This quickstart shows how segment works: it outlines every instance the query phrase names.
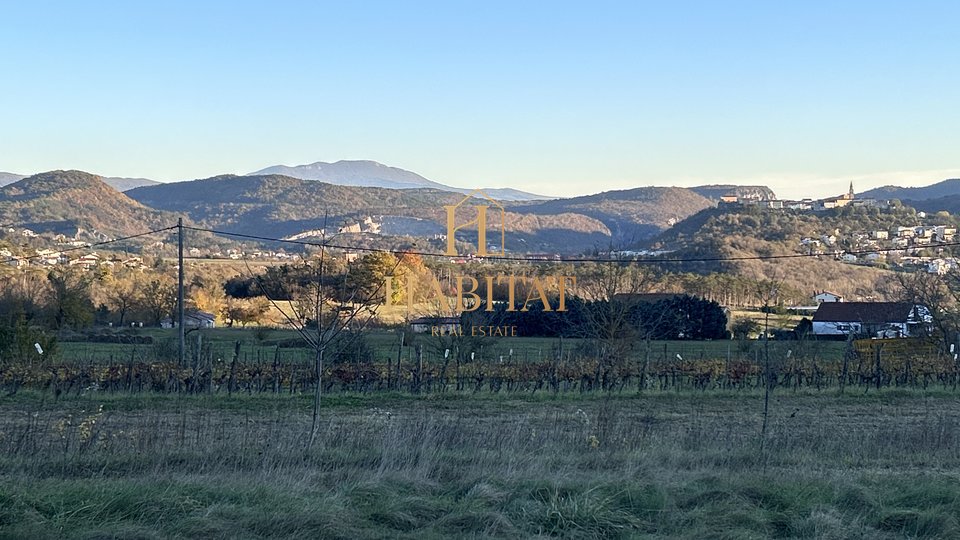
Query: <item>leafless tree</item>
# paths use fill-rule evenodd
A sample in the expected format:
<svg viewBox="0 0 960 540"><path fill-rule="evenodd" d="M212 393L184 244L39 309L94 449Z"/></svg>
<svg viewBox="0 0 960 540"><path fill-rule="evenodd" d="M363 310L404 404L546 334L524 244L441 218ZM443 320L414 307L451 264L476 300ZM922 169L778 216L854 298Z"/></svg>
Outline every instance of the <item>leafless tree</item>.
<svg viewBox="0 0 960 540"><path fill-rule="evenodd" d="M899 290L896 298L900 301L925 306L929 311L932 324L932 331L928 337L946 349L955 341L960 324L960 314L957 309L960 304L960 274L952 272L944 276L919 271L910 273L902 272L895 274Z"/></svg>
<svg viewBox="0 0 960 540"><path fill-rule="evenodd" d="M637 320L637 306L644 300L641 295L650 291L654 284L653 274L647 269L626 260L617 260L584 269L578 278L577 289L579 295L589 303L583 310L583 325L578 335L594 346L598 357L597 382L600 383L601 372L610 368L614 363L626 361L636 343L645 342L648 346L648 353L644 359L649 360L649 325Z"/></svg>
<svg viewBox="0 0 960 540"><path fill-rule="evenodd" d="M367 284L348 283L345 279L345 266L331 256L327 247L330 240L324 237L317 253L312 257L302 256L301 264L302 276L308 278L304 284L298 284L293 292L298 299L284 306L271 296L261 280L256 281L261 292L281 314L289 326L296 330L314 352L314 370L316 381L312 414L312 419L307 448L311 448L318 434L323 386L323 372L326 355L339 340L351 341L358 339L364 329L375 319L386 284L383 279ZM397 257L392 272L400 265L401 259Z"/></svg>
<svg viewBox="0 0 960 540"><path fill-rule="evenodd" d="M764 390L764 401L762 422L760 452L763 450L768 423L770 396L772 391L774 374L771 366L770 347L770 317L773 306L777 305L780 293L783 286L782 280L772 280L757 278L753 282L755 299L763 307L764 317L763 331L764 347L764 363L763 368Z"/></svg>

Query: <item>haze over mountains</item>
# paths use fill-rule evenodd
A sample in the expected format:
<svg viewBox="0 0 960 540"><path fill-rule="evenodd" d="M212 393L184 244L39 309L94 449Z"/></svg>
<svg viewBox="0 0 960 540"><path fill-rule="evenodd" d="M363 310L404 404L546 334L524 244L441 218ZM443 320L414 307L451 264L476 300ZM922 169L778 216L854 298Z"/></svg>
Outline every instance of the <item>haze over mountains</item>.
<svg viewBox="0 0 960 540"><path fill-rule="evenodd" d="M307 180L315 180L344 186L365 187L374 187L398 189L432 188L450 192L467 193L472 192L473 188L457 188L429 180L415 173L402 169L367 160L342 160L334 163L317 162L310 164L290 167L282 165L268 167L249 174L248 176L281 175ZM497 200L506 201L541 200L550 198L509 188L481 188L486 193Z"/></svg>
<svg viewBox="0 0 960 540"><path fill-rule="evenodd" d="M431 237L445 233L445 205L458 204L464 194L433 188L398 189L336 185L316 180L305 180L282 175L222 176L184 182L145 185L122 192L108 185L105 178L79 171L54 171L28 177L0 189L0 222L17 223L37 232L74 234L79 230L94 230L102 236L121 236L172 225L178 216L186 217L188 222L219 230L279 238L300 235L323 228L333 232L342 225L371 219L379 223L379 237ZM714 204L711 200L684 188L643 187L568 199L541 201L504 201L508 243L513 251L575 253L636 241L660 232L673 222Z"/></svg>
<svg viewBox="0 0 960 540"><path fill-rule="evenodd" d="M0 182L8 184L0 189L0 223L18 223L38 232L70 233L82 229L106 236L122 236L173 224L178 216L185 216L189 222L214 229L279 238L300 235L323 228L332 231L345 224L376 220L379 238L424 238L445 233L445 206L461 202L465 191L434 182L412 172L368 161L344 161L297 167L273 167L266 169L313 177L308 179L281 174L226 175L177 183L160 183L145 179L105 178L79 171L53 171L26 178L10 173L0 174ZM640 187L562 199L530 200L534 195L512 190L513 198L502 196L502 190L486 190L506 208L508 243L513 251L573 253L629 246L650 239L703 210L713 208L721 196L732 192L742 197L774 199L776 195L766 186L707 185L690 188L668 187ZM863 193L862 197L901 198L909 205L925 211L960 210L960 180L949 180L923 188L881 188Z"/></svg>
<svg viewBox="0 0 960 540"><path fill-rule="evenodd" d="M344 224L359 223L369 217L381 224L379 234L390 236L430 236L445 233L445 205L455 205L463 200L463 194L429 188L407 189L343 186L279 175L236 176L227 175L202 180L136 188L126 195L150 207L186 214L193 221L218 230L276 237L288 237L322 229L335 233ZM584 247L603 240L610 234L603 222L580 214L559 212L525 216L509 205L506 217L508 235L529 245L551 250L564 243Z"/></svg>
<svg viewBox="0 0 960 540"><path fill-rule="evenodd" d="M0 186L7 185L18 181L26 177L25 176L13 173L4 172L0 172Z"/></svg>

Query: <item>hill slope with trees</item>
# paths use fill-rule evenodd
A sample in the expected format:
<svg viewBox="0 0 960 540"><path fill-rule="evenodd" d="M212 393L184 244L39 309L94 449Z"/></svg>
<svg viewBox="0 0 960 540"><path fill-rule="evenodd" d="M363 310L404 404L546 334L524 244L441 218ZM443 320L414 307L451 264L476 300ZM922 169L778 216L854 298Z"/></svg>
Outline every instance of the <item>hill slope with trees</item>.
<svg viewBox="0 0 960 540"><path fill-rule="evenodd" d="M670 251L664 258L688 260L662 265L673 271L707 274L715 272L748 276L783 282L798 290L809 291L828 289L846 295L867 299L886 288L885 282L892 278L892 273L884 269L883 265L871 266L845 263L837 260L833 252L854 251L858 249L855 238L873 231L889 231L901 226L938 225L956 225L956 217L943 214L921 219L914 208L895 204L889 209L848 207L820 213L772 210L755 207L730 207L706 209L680 222L643 246ZM801 242L806 238L819 241L824 235L837 237L835 245L821 248L824 254L813 257L797 257L814 252L814 248ZM757 256L769 258L765 260L748 260ZM707 259L702 261L689 261L689 259Z"/></svg>
<svg viewBox="0 0 960 540"><path fill-rule="evenodd" d="M34 175L0 188L0 222L11 223L39 232L51 232L75 235L79 229L112 237L141 233L148 229L159 229L176 224L175 215L150 208L134 200L105 183L102 177L79 171L53 171Z"/></svg>

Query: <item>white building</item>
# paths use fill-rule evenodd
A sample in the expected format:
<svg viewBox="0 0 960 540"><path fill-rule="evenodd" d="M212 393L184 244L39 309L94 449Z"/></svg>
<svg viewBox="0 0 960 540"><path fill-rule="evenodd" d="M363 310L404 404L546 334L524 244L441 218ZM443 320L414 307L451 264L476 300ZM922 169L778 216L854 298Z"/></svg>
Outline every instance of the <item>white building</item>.
<svg viewBox="0 0 960 540"><path fill-rule="evenodd" d="M852 334L874 337L910 337L924 334L932 322L931 314L926 307L918 304L890 302L823 302L813 317L812 328L814 335L828 337L844 337Z"/></svg>
<svg viewBox="0 0 960 540"><path fill-rule="evenodd" d="M814 299L817 303L830 302L843 302L845 298L841 295L827 291L822 291L814 295Z"/></svg>

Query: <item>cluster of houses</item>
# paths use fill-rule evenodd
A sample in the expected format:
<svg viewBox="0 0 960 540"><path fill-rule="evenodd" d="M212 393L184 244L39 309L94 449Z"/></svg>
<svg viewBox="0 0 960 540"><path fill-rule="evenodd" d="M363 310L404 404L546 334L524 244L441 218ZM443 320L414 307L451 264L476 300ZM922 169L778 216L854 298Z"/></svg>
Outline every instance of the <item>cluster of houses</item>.
<svg viewBox="0 0 960 540"><path fill-rule="evenodd" d="M101 267L124 267L138 269L145 268L142 257L117 254L101 255L96 252L92 252L77 256L74 251L66 252L61 250L46 248L39 248L26 253L15 253L7 248L0 248L0 264L17 268L22 268L31 266L50 267L64 265L91 269ZM192 258L230 259L237 260L245 259L264 260L290 260L298 258L296 254L287 253L283 251L259 250L248 252L238 249L229 249L225 252L217 250L204 249L193 247L184 254ZM86 247L88 243L82 242L76 247Z"/></svg>
<svg viewBox="0 0 960 540"><path fill-rule="evenodd" d="M801 238L798 252L815 255L831 255L842 262L858 264L871 264L882 263L894 258L898 264L921 268L931 273L944 274L960 265L960 261L953 258L918 256L918 252L941 244L954 242L957 236L957 228L945 225L905 225L886 230L861 231L842 239L840 230L814 237ZM848 206L886 208L889 202L870 199L856 199L852 182L847 193L839 196L816 200L806 199L796 201L765 198L762 193L752 193L745 196L730 194L721 197L720 205L754 206L763 208L808 211L821 211ZM926 218L925 213L919 212L918 218ZM838 243L843 243L847 248L841 249Z"/></svg>
<svg viewBox="0 0 960 540"><path fill-rule="evenodd" d="M855 207L865 207L884 208L888 207L888 202L872 199L856 199L852 181L848 192L839 196L821 199L784 200L767 198L758 193L752 193L746 196L739 196L733 193L722 196L720 200L720 205L731 205L750 206L773 209L784 210L811 211L824 211L848 206Z"/></svg>
<svg viewBox="0 0 960 540"><path fill-rule="evenodd" d="M270 250L256 250L247 252L242 249L228 249L224 251L213 249L209 249L193 247L187 250L185 255L191 258L227 259L236 260L248 259L263 260L289 260L296 259L298 255L289 253L281 249L276 251Z"/></svg>
<svg viewBox="0 0 960 540"><path fill-rule="evenodd" d="M108 256L101 256L95 252L88 253L71 259L65 252L51 249L35 249L35 254L22 256L16 255L8 249L0 247L0 257L7 266L19 267L36 266L49 267L63 265L91 269L103 266L108 267L124 267L138 269L145 268L141 257L133 256L126 257L115 254Z"/></svg>
<svg viewBox="0 0 960 540"><path fill-rule="evenodd" d="M957 259L945 257L918 256L917 253L927 249L934 248L941 244L955 242L958 228L943 225L933 226L922 226L899 226L889 231L881 230L854 233L845 239L841 239L839 230L816 237L807 237L800 239L799 252L817 255L832 255L838 260L849 263L879 263L894 259L898 264L922 268L931 273L943 274L957 266ZM840 240L853 247L849 251L838 247Z"/></svg>
<svg viewBox="0 0 960 540"><path fill-rule="evenodd" d="M75 246L79 246L88 245L87 241L81 240L82 237L86 237L95 241L108 241L113 238L96 230L88 230L78 227L72 236L61 234L54 235L54 239L58 245ZM30 239L39 238L41 235L28 228L23 228L19 229L12 227L7 227L4 231L7 235L14 236L18 235Z"/></svg>

